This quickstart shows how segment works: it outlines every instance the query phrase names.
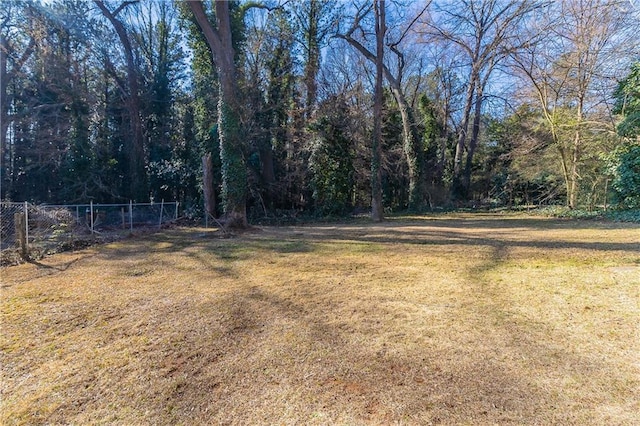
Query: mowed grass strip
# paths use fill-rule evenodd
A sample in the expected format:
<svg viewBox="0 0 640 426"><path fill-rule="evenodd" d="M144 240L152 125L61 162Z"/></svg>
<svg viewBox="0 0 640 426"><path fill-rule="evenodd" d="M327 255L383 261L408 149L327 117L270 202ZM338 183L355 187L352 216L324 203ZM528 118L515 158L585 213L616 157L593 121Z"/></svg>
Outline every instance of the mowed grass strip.
<svg viewBox="0 0 640 426"><path fill-rule="evenodd" d="M640 229L639 225L555 220L520 216L459 214L393 219L382 224L358 223L263 229L224 240L203 229L175 229L73 253L59 254L36 263L3 269L0 356L2 372L1 424L158 424L576 424L640 425Z"/></svg>

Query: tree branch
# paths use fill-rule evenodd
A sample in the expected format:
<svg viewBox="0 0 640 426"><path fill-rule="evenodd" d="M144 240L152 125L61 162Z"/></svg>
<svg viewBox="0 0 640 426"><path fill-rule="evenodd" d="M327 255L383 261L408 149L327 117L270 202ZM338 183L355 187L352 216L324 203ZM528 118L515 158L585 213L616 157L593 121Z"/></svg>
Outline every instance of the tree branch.
<svg viewBox="0 0 640 426"><path fill-rule="evenodd" d="M137 3L140 1L138 0L128 0L126 1L125 1L118 7L112 12L112 14L114 17L127 6L131 4Z"/></svg>
<svg viewBox="0 0 640 426"><path fill-rule="evenodd" d="M214 57L218 58L221 56L223 49L221 37L217 29L213 27L209 21L201 0L190 0L186 2L193 14L197 24L205 37Z"/></svg>
<svg viewBox="0 0 640 426"><path fill-rule="evenodd" d="M21 56L18 60L14 62L11 72L7 74L7 79L10 80L16 75L29 58L33 52L35 47L35 39L31 38L29 44ZM9 44L7 42L7 48L10 48ZM10 50L13 51L13 49Z"/></svg>
<svg viewBox="0 0 640 426"><path fill-rule="evenodd" d="M373 9L373 4L366 3L358 9L355 18L354 16L354 21L350 29L344 35L349 38L354 33L356 29L360 28L360 23L365 16Z"/></svg>
<svg viewBox="0 0 640 426"><path fill-rule="evenodd" d="M285 4L290 1L286 1L284 4L275 6L269 6L263 2L253 1L249 1L249 2L242 4L240 8L243 17L247 11L251 9L262 9L266 10L270 12L281 9L283 8Z"/></svg>
<svg viewBox="0 0 640 426"><path fill-rule="evenodd" d="M403 33L398 40L394 43L387 45L390 47L394 47L401 43L405 36L407 35L409 31L417 21L426 11L428 9L432 2L432 0L428 0L425 6L424 7L414 18L409 24L406 28Z"/></svg>
<svg viewBox="0 0 640 426"><path fill-rule="evenodd" d="M113 78L121 92L123 97L126 98L128 95L125 82L118 76L116 68L111 60L108 55L105 54L105 67L107 71Z"/></svg>

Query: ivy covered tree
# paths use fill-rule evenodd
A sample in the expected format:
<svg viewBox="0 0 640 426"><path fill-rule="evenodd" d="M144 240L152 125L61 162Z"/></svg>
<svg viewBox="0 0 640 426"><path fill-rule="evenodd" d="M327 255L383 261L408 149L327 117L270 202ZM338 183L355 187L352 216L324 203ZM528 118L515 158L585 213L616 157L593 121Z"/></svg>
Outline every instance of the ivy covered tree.
<svg viewBox="0 0 640 426"><path fill-rule="evenodd" d="M244 228L248 226L246 209L247 197L247 171L243 151L243 146L245 142L244 128L241 122L241 98L238 83L239 74L235 48L238 36L234 37L232 26L232 15L229 2L223 1L215 2L214 6L215 24L211 21L202 1L188 1L188 5L205 38L218 72L219 83L218 114L218 135L220 143L220 155L222 166L222 194L226 219L226 226L230 228Z"/></svg>

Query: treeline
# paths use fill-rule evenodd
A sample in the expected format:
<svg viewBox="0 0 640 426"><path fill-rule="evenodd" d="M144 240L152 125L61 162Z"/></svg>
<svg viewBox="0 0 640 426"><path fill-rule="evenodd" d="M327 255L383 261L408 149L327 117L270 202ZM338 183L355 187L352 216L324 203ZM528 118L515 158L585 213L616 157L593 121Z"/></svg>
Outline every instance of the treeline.
<svg viewBox="0 0 640 426"><path fill-rule="evenodd" d="M640 106L638 15L629 1L566 0L557 2L484 0L449 2L296 0L292 2L165 2L151 1L17 0L4 3L0 13L1 199L55 203L95 200L101 202L179 200L193 215L201 215L206 202L211 215L232 215L239 226L248 218L292 214L340 215L371 210L372 178L378 177L384 211L421 211L442 206L548 204L565 204L572 208L616 203L628 207L640 206L640 150L637 137ZM377 65L383 78L380 102L380 132L374 132L374 91Z"/></svg>

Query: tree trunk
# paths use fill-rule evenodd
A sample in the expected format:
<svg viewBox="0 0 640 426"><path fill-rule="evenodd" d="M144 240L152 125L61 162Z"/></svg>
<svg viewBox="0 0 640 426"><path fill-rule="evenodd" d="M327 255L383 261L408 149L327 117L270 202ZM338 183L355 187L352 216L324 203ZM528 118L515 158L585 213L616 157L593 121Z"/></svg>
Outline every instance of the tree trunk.
<svg viewBox="0 0 640 426"><path fill-rule="evenodd" d="M6 144L6 140L8 128L8 108L9 110L7 94L7 79L8 75L7 70L7 60L6 53L7 49L6 40L4 36L0 33L0 155L2 159L2 169L1 171L3 179L11 175L5 163L7 158L6 153L7 148Z"/></svg>
<svg viewBox="0 0 640 426"><path fill-rule="evenodd" d="M442 183L443 181L447 160L447 147L449 132L448 118L450 114L449 100L445 100L445 103L442 117L444 118L443 125L440 132L439 137L439 155L436 167L436 173L435 175L438 181Z"/></svg>
<svg viewBox="0 0 640 426"><path fill-rule="evenodd" d="M212 162L211 153L207 153L206 155L202 157L203 175L203 191L205 207L205 213L215 218L216 216L216 205L215 194L213 186L213 169Z"/></svg>
<svg viewBox="0 0 640 426"><path fill-rule="evenodd" d="M409 210L418 211L422 209L424 196L423 168L423 153L420 144L420 139L416 131L413 112L402 92L399 88L392 85L391 88L399 107L403 128L403 149L408 166L409 188Z"/></svg>
<svg viewBox="0 0 640 426"><path fill-rule="evenodd" d="M321 7L318 0L310 0L309 17L309 29L306 35L307 39L307 55L304 73L304 82L306 89L306 95L305 114L307 118L311 117L316 104L317 94L317 83L316 78L319 70L320 58L320 50L318 40L319 33L318 22Z"/></svg>
<svg viewBox="0 0 640 426"><path fill-rule="evenodd" d="M457 199L466 197L466 193L464 191L464 185L462 177L462 164L464 153L466 146L471 110L473 106L473 102L475 91L475 81L473 75L472 76L466 91L465 104L462 120L455 151L453 177L451 189L451 195L453 199Z"/></svg>
<svg viewBox="0 0 640 426"><path fill-rule="evenodd" d="M379 222L383 220L384 216L382 200L381 146L382 138L382 114L383 92L384 39L386 31L386 27L385 4L384 0L375 0L376 24L376 75L373 114L374 123L372 148L371 177L372 201L371 216L374 221Z"/></svg>
<svg viewBox="0 0 640 426"><path fill-rule="evenodd" d="M221 94L218 105L218 123L220 146L220 155L222 164L222 194L225 212L225 227L243 229L248 227L246 212L247 182L247 172L241 147L242 143L239 112L225 102L223 93Z"/></svg>
<svg viewBox="0 0 640 426"><path fill-rule="evenodd" d="M236 73L229 9L229 4L225 1L215 1L215 7L217 27L212 26L200 0L187 2L204 36L211 51L213 60L219 70L220 88L220 96L218 106L218 125L220 145L220 153L222 165L222 194L226 219L225 226L229 228L248 228L246 212L247 184L247 173L242 148L244 141L242 128L240 122L240 112L239 91L237 87Z"/></svg>
<svg viewBox="0 0 640 426"><path fill-rule="evenodd" d="M578 200L579 184L578 164L579 160L579 151L581 140L580 130L576 129L572 147L571 158L570 177L567 198L568 196L568 204L569 208L574 209L577 207Z"/></svg>
<svg viewBox="0 0 640 426"><path fill-rule="evenodd" d="M133 49L126 30L122 22L116 18L117 14L129 3L123 2L113 13L107 8L102 0L94 0L96 5L99 7L103 14L110 22L114 28L124 49L127 73L127 80L130 92L126 99L130 122L132 140L129 149L129 166L130 194L131 198L140 201L147 197L146 185L145 166L144 138L141 111L141 107L138 78L138 72L134 60Z"/></svg>
<svg viewBox="0 0 640 426"><path fill-rule="evenodd" d="M468 197L470 194L473 159L477 145L480 131L481 117L483 98L483 88L481 84L478 84L474 105L474 117L472 127L472 135L469 141L465 167L463 178L463 185L462 187L464 195Z"/></svg>

